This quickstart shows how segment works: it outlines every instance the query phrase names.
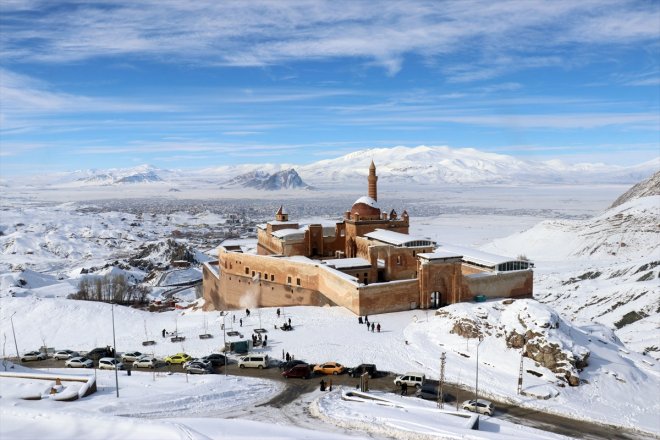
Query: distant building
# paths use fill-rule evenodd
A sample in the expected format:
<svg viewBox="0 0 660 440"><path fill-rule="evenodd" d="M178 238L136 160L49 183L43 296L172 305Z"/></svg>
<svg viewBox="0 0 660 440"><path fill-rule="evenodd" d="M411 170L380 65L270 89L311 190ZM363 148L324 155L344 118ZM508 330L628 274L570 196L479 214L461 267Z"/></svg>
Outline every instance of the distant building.
<svg viewBox="0 0 660 440"><path fill-rule="evenodd" d="M532 263L469 249L439 245L428 238L409 235L409 214L404 210L400 217L393 208L388 214L378 206L376 168L372 161L369 171L367 196L360 197L344 215L343 220L329 225L317 224L302 225L292 220L281 206L275 214L275 220L257 226L257 252L247 253L236 240L226 240L219 248L218 261L203 265L204 293L207 309L224 310L243 307L247 303L261 306L328 305L342 306L359 315L390 312L420 308L426 309L474 299L477 294L487 297L530 297L533 291Z"/></svg>

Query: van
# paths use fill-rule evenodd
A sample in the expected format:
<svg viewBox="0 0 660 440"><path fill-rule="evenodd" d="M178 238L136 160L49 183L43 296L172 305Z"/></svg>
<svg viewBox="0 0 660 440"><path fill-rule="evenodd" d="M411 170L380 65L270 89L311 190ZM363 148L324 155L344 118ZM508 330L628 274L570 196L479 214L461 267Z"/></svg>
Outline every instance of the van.
<svg viewBox="0 0 660 440"><path fill-rule="evenodd" d="M401 386L404 382L407 386L412 387L421 388L425 380L425 374L421 373L410 372L403 375L397 376L394 380L395 386Z"/></svg>
<svg viewBox="0 0 660 440"><path fill-rule="evenodd" d="M268 367L269 359L268 355L248 355L240 358L238 364L240 368L258 368L260 369Z"/></svg>

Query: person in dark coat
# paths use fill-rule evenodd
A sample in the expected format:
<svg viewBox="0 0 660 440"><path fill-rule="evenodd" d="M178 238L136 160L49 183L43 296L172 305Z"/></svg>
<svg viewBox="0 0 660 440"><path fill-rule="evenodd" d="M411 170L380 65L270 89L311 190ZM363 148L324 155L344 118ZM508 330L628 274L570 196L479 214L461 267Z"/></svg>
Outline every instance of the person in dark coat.
<svg viewBox="0 0 660 440"><path fill-rule="evenodd" d="M287 351L286 354L285 358L287 362L289 362L291 358L290 359L290 355Z"/></svg>
<svg viewBox="0 0 660 440"><path fill-rule="evenodd" d="M279 318L281 313L279 307L276 312L277 313L277 317Z"/></svg>
<svg viewBox="0 0 660 440"><path fill-rule="evenodd" d="M164 339L166 332L166 331L164 328L162 331L162 336Z"/></svg>
<svg viewBox="0 0 660 440"><path fill-rule="evenodd" d="M359 324L363 324L363 320L361 316L359 316L358 321Z"/></svg>
<svg viewBox="0 0 660 440"><path fill-rule="evenodd" d="M250 315L250 310L246 308L246 316L249 317Z"/></svg>
<svg viewBox="0 0 660 440"><path fill-rule="evenodd" d="M380 324L378 323L376 327L378 333L379 331L380 333L381 328Z"/></svg>
<svg viewBox="0 0 660 440"><path fill-rule="evenodd" d="M322 379L321 378L320 385L320 391L325 391L326 387L325 381Z"/></svg>
<svg viewBox="0 0 660 440"><path fill-rule="evenodd" d="M401 385L401 395L407 395L407 387L408 387L407 383L403 382Z"/></svg>
<svg viewBox="0 0 660 440"><path fill-rule="evenodd" d="M291 318L288 318L288 322L290 328L291 325Z"/></svg>
<svg viewBox="0 0 660 440"><path fill-rule="evenodd" d="M242 324L242 319L243 318L239 319L240 324L241 328L243 323Z"/></svg>
<svg viewBox="0 0 660 440"><path fill-rule="evenodd" d="M373 323L371 323L371 332L374 332L375 328L375 324Z"/></svg>
<svg viewBox="0 0 660 440"><path fill-rule="evenodd" d="M264 335L263 341L264 339L264 345L266 344L268 339L267 335Z"/></svg>

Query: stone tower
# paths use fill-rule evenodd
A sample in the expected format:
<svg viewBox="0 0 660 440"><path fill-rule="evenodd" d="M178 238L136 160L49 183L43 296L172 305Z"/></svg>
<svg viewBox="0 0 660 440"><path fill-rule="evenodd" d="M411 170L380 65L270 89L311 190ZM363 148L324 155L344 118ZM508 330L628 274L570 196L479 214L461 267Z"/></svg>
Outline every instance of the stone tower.
<svg viewBox="0 0 660 440"><path fill-rule="evenodd" d="M374 163L372 159L369 169L368 184L368 196L377 202L377 182L378 178L376 174L376 168Z"/></svg>

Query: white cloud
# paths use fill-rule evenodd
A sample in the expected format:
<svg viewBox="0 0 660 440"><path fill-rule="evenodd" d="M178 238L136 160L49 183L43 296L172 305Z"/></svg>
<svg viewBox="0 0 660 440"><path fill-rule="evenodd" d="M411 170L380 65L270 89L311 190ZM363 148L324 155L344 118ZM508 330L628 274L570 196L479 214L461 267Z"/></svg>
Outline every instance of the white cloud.
<svg viewBox="0 0 660 440"><path fill-rule="evenodd" d="M275 1L226 2L211 0L147 0L139 2L72 2L54 8L49 0L27 2L3 3L3 41L1 55L7 60L66 62L117 55L154 58L158 60L179 62L184 60L213 65L259 66L301 60L347 57L382 66L392 75L400 69L405 56L409 54L439 58L441 66L445 66L444 55L460 53L474 57L480 66L480 72L457 72L457 80L477 80L498 75L505 69L533 67L535 62L524 64L496 62L492 65L488 60L535 58L537 66L562 60L566 42L615 45L658 40L658 5L650 2L599 0L570 1L512 0L505 1L391 2L301 0L295 2ZM17 10L33 9L33 14L13 14Z"/></svg>

